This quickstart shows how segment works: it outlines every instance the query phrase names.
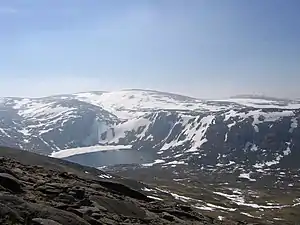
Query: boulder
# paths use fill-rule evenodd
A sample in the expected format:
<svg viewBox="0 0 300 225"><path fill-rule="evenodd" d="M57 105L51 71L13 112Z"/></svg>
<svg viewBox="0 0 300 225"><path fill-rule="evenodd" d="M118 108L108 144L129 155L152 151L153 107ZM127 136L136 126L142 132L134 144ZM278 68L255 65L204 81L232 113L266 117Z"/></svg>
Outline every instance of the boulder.
<svg viewBox="0 0 300 225"><path fill-rule="evenodd" d="M0 173L0 185L8 190L10 190L12 192L17 192L15 193L22 192L22 189L20 181L18 179L7 173Z"/></svg>
<svg viewBox="0 0 300 225"><path fill-rule="evenodd" d="M53 220L47 219L38 218L34 218L33 220L32 218L31 225L63 225Z"/></svg>

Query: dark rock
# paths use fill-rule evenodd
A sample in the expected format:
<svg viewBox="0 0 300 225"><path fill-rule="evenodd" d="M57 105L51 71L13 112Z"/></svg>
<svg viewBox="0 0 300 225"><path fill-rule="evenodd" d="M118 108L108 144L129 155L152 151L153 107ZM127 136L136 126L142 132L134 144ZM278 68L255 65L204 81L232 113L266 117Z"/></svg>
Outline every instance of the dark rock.
<svg viewBox="0 0 300 225"><path fill-rule="evenodd" d="M13 167L21 169L14 174L19 174L22 170L24 176L18 180L10 174L5 173L5 178L9 177L15 180L25 192L15 194L4 192L8 187L3 187L4 190L0 190L0 225L19 225L23 224L32 225L39 225L43 224L54 225L111 225L118 224L139 225L143 224L152 225L160 224L165 225L171 224L208 225L214 225L222 222L197 213L192 207L184 206L174 202L166 197L165 201L155 202L149 202L146 195L140 193L137 189L142 183L135 184L133 180L128 181L124 178L112 178L111 181L99 181L97 177L98 170L95 169L95 177L92 172L87 176L81 171L87 171L87 168L76 164L71 166L66 161L35 155L21 151L17 154L17 149L14 153L8 152L16 157L21 153L21 159L25 165L11 159L9 162L5 159L3 165L3 171L12 171ZM26 166L27 160L31 163L40 163L45 166L37 169L34 165ZM30 178L34 183L27 182ZM3 152L0 147L0 157ZM94 169L88 168L91 172ZM70 170L72 173L65 172Z"/></svg>
<svg viewBox="0 0 300 225"><path fill-rule="evenodd" d="M0 191L7 191L4 187L0 185Z"/></svg>
<svg viewBox="0 0 300 225"><path fill-rule="evenodd" d="M0 203L0 221L1 223L1 218L5 217L4 216L4 215L8 217L11 221L14 221L23 222L23 220L16 210L11 209L10 207L4 204Z"/></svg>
<svg viewBox="0 0 300 225"><path fill-rule="evenodd" d="M188 220L192 220L201 221L201 218L190 213L177 210L166 210L168 213L179 218L186 220L186 219Z"/></svg>
<svg viewBox="0 0 300 225"><path fill-rule="evenodd" d="M109 191L116 192L123 195L140 200L141 200L149 202L153 201L153 200L149 198L145 195L138 191L132 189L123 184L111 181L99 181L100 185L104 187L108 188Z"/></svg>
<svg viewBox="0 0 300 225"><path fill-rule="evenodd" d="M116 199L111 199L103 197L92 196L90 197L91 201L92 201L96 203L95 206L99 205L105 208L110 212L120 215L129 216L131 217L144 218L146 217L146 213L145 210L142 209L135 205L134 203L130 202L121 201Z"/></svg>
<svg viewBox="0 0 300 225"><path fill-rule="evenodd" d="M12 171L14 174L19 174L20 175L24 174L24 171L19 168L13 168Z"/></svg>
<svg viewBox="0 0 300 225"><path fill-rule="evenodd" d="M83 215L83 219L92 225L104 225L102 223L91 217L87 215Z"/></svg>
<svg viewBox="0 0 300 225"><path fill-rule="evenodd" d="M16 212L23 218L27 218L31 215L33 214L37 217L35 218L55 219L55 221L62 224L63 225L71 224L78 225L89 225L89 223L72 213L54 208L50 206L46 205L39 204L26 202L21 199L17 197L12 195L0 194L0 203L1 203L9 207ZM2 215L0 216L6 216L4 215L6 214Z"/></svg>
<svg viewBox="0 0 300 225"><path fill-rule="evenodd" d="M189 206L184 205L180 205L179 208L184 211L187 212L191 212L192 210L193 209Z"/></svg>
<svg viewBox="0 0 300 225"><path fill-rule="evenodd" d="M117 223L113 220L108 218L103 218L98 220L102 222L102 224L109 225L114 225Z"/></svg>
<svg viewBox="0 0 300 225"><path fill-rule="evenodd" d="M0 167L0 173L5 173L9 174L13 176L15 176L15 174L11 171L13 170L4 167Z"/></svg>
<svg viewBox="0 0 300 225"><path fill-rule="evenodd" d="M63 225L53 220L47 219L38 218L34 218L33 220L32 218L31 225Z"/></svg>
<svg viewBox="0 0 300 225"><path fill-rule="evenodd" d="M41 192L45 194L52 194L57 195L61 193L63 191L60 189L58 189L54 187L51 187L47 185L43 186L41 186L36 188L36 190Z"/></svg>
<svg viewBox="0 0 300 225"><path fill-rule="evenodd" d="M92 205L92 201L91 203L90 199L85 198L81 200L76 203L80 206L91 206Z"/></svg>
<svg viewBox="0 0 300 225"><path fill-rule="evenodd" d="M92 217L98 220L103 217L102 216L102 215L98 213L92 213L91 216Z"/></svg>
<svg viewBox="0 0 300 225"><path fill-rule="evenodd" d="M63 193L61 193L58 195L58 199L63 202L66 203L67 203L71 204L76 202L76 199L71 195Z"/></svg>
<svg viewBox="0 0 300 225"><path fill-rule="evenodd" d="M73 179L77 176L72 173L68 172L63 172L58 175L61 176L63 178L69 179Z"/></svg>
<svg viewBox="0 0 300 225"><path fill-rule="evenodd" d="M22 192L21 184L20 181L11 175L7 173L0 173L0 185L9 190L13 192Z"/></svg>
<svg viewBox="0 0 300 225"><path fill-rule="evenodd" d="M77 210L83 214L90 215L92 215L92 213L98 213L101 211L96 207L90 207L85 206L81 207Z"/></svg>
<svg viewBox="0 0 300 225"><path fill-rule="evenodd" d="M71 190L69 193L70 194L74 197L78 199L83 199L85 195L85 190L79 187L76 187L72 189Z"/></svg>
<svg viewBox="0 0 300 225"><path fill-rule="evenodd" d="M47 183L47 186L60 189L64 190L68 188L69 186L70 185L59 183Z"/></svg>
<svg viewBox="0 0 300 225"><path fill-rule="evenodd" d="M174 216L173 216L166 212L163 212L162 214L162 218L163 218L169 221L173 222L175 220Z"/></svg>
<svg viewBox="0 0 300 225"><path fill-rule="evenodd" d="M58 202L60 203L55 203L54 207L58 209L64 210L68 210L66 209L71 208L76 207L76 205L71 205L63 203Z"/></svg>
<svg viewBox="0 0 300 225"><path fill-rule="evenodd" d="M79 211L79 210L75 208L70 207L66 209L67 211L75 214L80 217L84 216L83 215L83 213Z"/></svg>

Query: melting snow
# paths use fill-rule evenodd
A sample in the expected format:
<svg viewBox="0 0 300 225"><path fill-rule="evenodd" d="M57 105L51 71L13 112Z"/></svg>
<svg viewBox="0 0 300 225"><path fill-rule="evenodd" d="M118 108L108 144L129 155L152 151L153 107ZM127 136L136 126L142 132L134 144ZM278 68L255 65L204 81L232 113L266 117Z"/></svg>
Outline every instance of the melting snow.
<svg viewBox="0 0 300 225"><path fill-rule="evenodd" d="M298 127L298 123L297 118L292 118L291 121L291 126L289 130L290 134L291 133L295 130L294 129Z"/></svg>
<svg viewBox="0 0 300 225"><path fill-rule="evenodd" d="M238 117L240 122L250 117L253 118L252 126L256 132L259 132L259 129L257 125L264 122L273 122L278 120L284 117L293 116L294 116L294 112L290 110L286 110L279 112L264 112L260 109L256 110L254 110L247 112L249 113L241 112L235 112L232 110L225 114L225 121L229 120L229 118ZM233 124L229 124L228 126L230 130L231 126L235 125L236 121L234 121ZM262 120L259 118L263 117L264 119Z"/></svg>
<svg viewBox="0 0 300 225"><path fill-rule="evenodd" d="M51 128L44 130L40 130L39 133L39 135L41 135L49 132L54 129L52 128Z"/></svg>
<svg viewBox="0 0 300 225"><path fill-rule="evenodd" d="M165 165L176 165L174 164L179 165L186 165L188 164L183 161L172 161L164 164Z"/></svg>
<svg viewBox="0 0 300 225"><path fill-rule="evenodd" d="M216 205L210 203L206 203L207 206L213 208L227 211L231 211L232 212L237 210L238 209L231 208L227 208Z"/></svg>
<svg viewBox="0 0 300 225"><path fill-rule="evenodd" d="M152 122L148 119L142 118L134 118L136 119L132 119L120 124L116 125L115 129L114 127L114 131L115 135L113 137L112 135L107 135L107 137L105 140L101 140L100 143L103 144L114 144L119 142L119 140L126 137L126 133L130 131L138 132L137 131L137 130L143 128L143 129L142 133L138 135L139 140L140 139L144 138L145 134L146 130L147 132L147 128L151 123Z"/></svg>
<svg viewBox="0 0 300 225"><path fill-rule="evenodd" d="M192 200L194 199L184 196L173 193L170 192L171 195L177 200L184 201L182 202L187 202L191 200Z"/></svg>
<svg viewBox="0 0 300 225"><path fill-rule="evenodd" d="M251 179L250 176L251 172L247 173L243 173L239 175L239 178L244 178L249 180L250 181L256 181L256 179Z"/></svg>
<svg viewBox="0 0 300 225"><path fill-rule="evenodd" d="M218 216L218 218L221 222L224 218L223 216Z"/></svg>
<svg viewBox="0 0 300 225"><path fill-rule="evenodd" d="M112 176L107 174L103 174L98 176L101 178L111 179L112 177Z"/></svg>
<svg viewBox="0 0 300 225"><path fill-rule="evenodd" d="M257 145L253 144L250 150L253 151L257 151L258 149Z"/></svg>
<svg viewBox="0 0 300 225"><path fill-rule="evenodd" d="M210 211L214 211L214 209L210 207L206 206L200 206L194 205L193 207L201 210Z"/></svg>
<svg viewBox="0 0 300 225"><path fill-rule="evenodd" d="M145 188L140 189L143 191L152 192L156 192L156 190L144 187Z"/></svg>
<svg viewBox="0 0 300 225"><path fill-rule="evenodd" d="M285 157L286 156L290 154L291 154L290 143L289 142L287 143L288 145L286 149L286 150L283 151Z"/></svg>
<svg viewBox="0 0 300 225"><path fill-rule="evenodd" d="M240 205L254 208L263 209L280 209L288 206L283 205L283 206L278 205L274 206L268 206L248 203L246 203L244 197L242 195L236 194L231 194L233 195L223 193L221 192L212 192L218 195L222 196L230 200L234 203L238 205Z"/></svg>
<svg viewBox="0 0 300 225"><path fill-rule="evenodd" d="M177 154L173 157L176 158L178 158L182 156L184 154Z"/></svg>
<svg viewBox="0 0 300 225"><path fill-rule="evenodd" d="M146 196L149 198L160 201L163 201L163 199L153 196Z"/></svg>
<svg viewBox="0 0 300 225"><path fill-rule="evenodd" d="M8 137L12 137L2 128L0 128L0 131Z"/></svg>
<svg viewBox="0 0 300 225"><path fill-rule="evenodd" d="M255 217L248 213L242 212L241 213L241 214L247 216L248 217L255 218Z"/></svg>
<svg viewBox="0 0 300 225"><path fill-rule="evenodd" d="M77 148L61 150L56 152L51 152L53 153L49 156L51 157L58 158L65 158L71 156L80 154L97 152L101 151L120 150L129 150L133 147L130 145L124 145L106 146L102 146L98 145L100 146L96 146Z"/></svg>
<svg viewBox="0 0 300 225"><path fill-rule="evenodd" d="M156 160L152 163L142 164L142 166L149 167L153 166L155 164L161 164L166 162L163 160L158 159Z"/></svg>
<svg viewBox="0 0 300 225"><path fill-rule="evenodd" d="M18 131L21 133L26 136L29 136L30 134L30 132L25 128L21 130Z"/></svg>

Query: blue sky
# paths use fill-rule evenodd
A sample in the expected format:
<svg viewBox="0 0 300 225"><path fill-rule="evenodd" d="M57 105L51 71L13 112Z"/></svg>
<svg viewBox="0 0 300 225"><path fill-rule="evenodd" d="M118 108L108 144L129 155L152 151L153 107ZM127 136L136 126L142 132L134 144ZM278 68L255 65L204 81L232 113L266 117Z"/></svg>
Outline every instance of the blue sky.
<svg viewBox="0 0 300 225"><path fill-rule="evenodd" d="M53 94L92 90L115 90L127 88L140 88L155 89L180 93L205 98L216 98L239 94L252 93L286 97L300 97L300 22L300 0L254 0L250 1L228 0L83 0L0 0L0 96L42 96Z"/></svg>

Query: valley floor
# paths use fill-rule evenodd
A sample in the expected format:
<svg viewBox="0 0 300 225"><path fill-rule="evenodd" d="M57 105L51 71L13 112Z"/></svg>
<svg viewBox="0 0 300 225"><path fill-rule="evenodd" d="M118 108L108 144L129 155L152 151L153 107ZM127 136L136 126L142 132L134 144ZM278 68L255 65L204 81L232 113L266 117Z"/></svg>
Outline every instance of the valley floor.
<svg viewBox="0 0 300 225"><path fill-rule="evenodd" d="M286 174L277 170L274 171L270 170L268 174L257 179L252 179L246 176L238 176L231 172L224 172L207 170L193 171L182 167L168 168L149 167L145 168L138 166L126 166L106 168L108 170L113 170L116 174L130 178L140 180L151 185L154 189L147 190L145 191L161 198L175 198L180 202L189 203L204 214L219 218L222 222L228 219L250 222L273 224L296 224L300 222L300 180L298 177L299 171L295 170L294 173Z"/></svg>

